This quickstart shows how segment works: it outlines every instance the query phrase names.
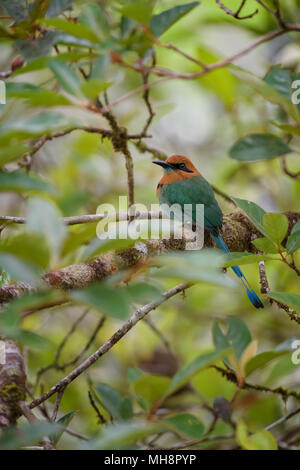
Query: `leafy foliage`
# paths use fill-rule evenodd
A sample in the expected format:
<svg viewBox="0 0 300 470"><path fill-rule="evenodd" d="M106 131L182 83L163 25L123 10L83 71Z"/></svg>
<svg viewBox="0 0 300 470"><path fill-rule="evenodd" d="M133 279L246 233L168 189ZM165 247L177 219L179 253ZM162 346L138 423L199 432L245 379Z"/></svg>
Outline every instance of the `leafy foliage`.
<svg viewBox="0 0 300 470"><path fill-rule="evenodd" d="M298 437L293 435L292 411L298 408L299 397L296 329L300 324L299 267L300 258L299 171L300 104L294 100L299 94L299 53L297 47L300 19L297 1L263 2L187 2L152 0L75 1L71 0L0 0L1 79L5 80L6 104L0 104L0 337L17 343L26 361L27 386L32 396L51 390L43 399L55 422L40 420L23 425L22 420L0 433L0 450L54 446L59 449L119 449L186 448L192 439L193 449L218 449L273 450L300 446ZM98 223L104 207L118 206L118 196L129 193L129 203L117 208L122 216L132 202L149 205L155 201L155 186L160 174L148 157L163 159L171 153L186 154L214 186L224 215L223 234L232 251L224 255L209 244L209 233L204 238L206 248L182 252L180 240L158 240L159 228L148 242L144 230L135 238L100 239ZM225 268L242 265L244 273L257 294L261 288L265 310L255 314L238 281ZM132 223L127 213L118 223L121 231ZM0 365L0 402L3 385L2 372L15 369ZM232 47L235 42L248 45L240 51ZM36 407L31 407L26 415L36 414ZM56 404L49 399L58 391ZM15 407L12 414L22 413Z"/></svg>

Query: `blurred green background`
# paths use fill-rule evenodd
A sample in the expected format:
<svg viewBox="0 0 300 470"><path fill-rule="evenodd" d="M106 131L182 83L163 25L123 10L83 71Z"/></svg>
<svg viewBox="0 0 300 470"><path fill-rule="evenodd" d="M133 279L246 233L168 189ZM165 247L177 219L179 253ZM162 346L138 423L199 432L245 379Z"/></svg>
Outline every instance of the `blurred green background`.
<svg viewBox="0 0 300 470"><path fill-rule="evenodd" d="M150 88L150 98L155 116L148 132L153 137L143 140L146 144L169 155L176 153L187 155L211 184L231 196L255 202L267 212L299 211L300 181L283 173L279 158L250 162L242 162L230 158L229 150L238 139L250 133L268 133L283 137L284 133L271 122L290 122L282 109L266 99L229 67L221 69L194 80L172 80ZM103 382L133 400L134 414L138 417L146 414L140 397L147 399L151 381L139 390L139 401L132 380L135 367L147 373L169 376L196 357L213 349L212 328L215 320L222 321L231 316L243 320L258 343L258 351L273 350L279 344L298 336L297 324L290 321L286 313L265 301L265 310L254 310L238 284L233 289L201 282L182 295L170 299L149 315L151 325L141 322L105 356L67 388L62 399L59 416L76 410L70 429L89 437L100 430L97 416L89 401L88 390ZM76 131L68 135L49 141L31 157L30 170L57 189L56 194L39 195L56 206L56 213L65 216L95 213L99 204L108 203L116 204L119 196L127 193L127 178L123 155L115 151L110 141L82 131ZM205 0L168 29L159 39L163 44L172 43L200 61L210 63L231 56L276 27L276 21L262 8L253 18L239 21L227 15L214 1ZM41 311L26 318L22 327L47 339L47 346L40 349L27 345L23 346L30 390L38 395L49 388L71 370L72 366L62 370L50 369L41 375L39 385L35 388L38 371L52 363L59 345L74 323L83 313L86 307L73 303ZM13 91L6 105L0 105L0 122L3 151L18 144L31 145L44 134L29 127L28 120L44 111L59 114L63 125L89 126L110 129L106 119L78 105L58 106L41 105ZM166 407L170 413L189 410L208 428L212 415L203 405L211 407L217 395L231 400L237 388L214 369L209 368L198 373L187 387L166 401ZM234 63L262 79L273 65L280 65L298 74L300 53L299 32L283 35L258 47ZM243 419L252 431L257 431L279 418L295 406L292 398L286 403L276 394L242 390L234 403L233 420ZM150 205L157 202L155 192L157 182L161 175L160 169L151 163L152 155L137 148L129 141L129 148L133 155L136 202ZM106 91L110 103L141 85L141 74L111 62L108 46L99 52L103 61L100 78L112 83ZM300 373L288 354L280 357L251 376L250 382L272 387L280 385L300 392ZM113 108L118 123L127 128L129 133L140 133L147 119L147 109L140 93L136 93ZM62 350L60 364L72 360L87 343L102 313L90 308ZM55 73L45 64L34 71L22 72L22 66L6 80L10 83L29 83L68 97ZM103 0L96 2L75 1L70 9L56 18L77 18L88 4L98 4L106 12L112 37L119 38L120 10L127 2ZM267 261L266 270L272 291L299 293L299 280L295 272L281 262ZM0 215L28 216L32 192L1 191L0 202ZM25 56L25 67L39 58L27 55L20 40L1 38L0 72L9 70L16 56ZM191 73L200 68L173 51L155 45L157 64L177 72ZM85 355L99 347L124 322L108 316ZM44 264L43 271L69 265L78 261L84 247L79 245L78 249ZM153 270L139 273L136 280L148 282L163 291L175 285L175 280L158 278ZM59 53L87 54L88 48L59 43L40 57L55 57ZM300 22L299 3L294 0L281 2L287 19ZM299 171L299 137L294 135L292 145L294 150L288 157L288 169L293 172ZM119 53L131 65L139 59L138 38ZM258 264L244 265L244 271L255 290L259 292ZM17 158L5 163L5 171L26 171L22 151ZM10 225L1 232L4 240L24 234L23 226ZM172 8L180 2L172 0L157 0L153 14ZM232 433L232 425L219 419L212 433L223 434ZM76 448L78 444L75 438L64 433L59 448ZM70 66L79 78L78 65L89 71L91 59L85 57ZM218 200L225 214L235 211L234 205L217 194ZM160 445L170 446L179 440L171 433L165 433ZM202 444L213 448L234 448L234 441ZM299 429L295 421L280 428L283 434ZM246 15L257 8L257 2L249 0L243 11ZM236 10L241 2L227 0L226 7ZM39 248L39 242L35 242L21 259L30 258L29 252ZM52 117L50 132L59 129L58 121ZM83 232L83 226L69 227L71 233ZM105 419L110 419L106 408L98 404ZM45 404L51 410L55 401L53 397ZM11 20L1 19L0 24L7 28ZM39 126L47 128L47 124L38 116ZM12 275L2 283L15 280ZM139 302L131 304L132 313Z"/></svg>

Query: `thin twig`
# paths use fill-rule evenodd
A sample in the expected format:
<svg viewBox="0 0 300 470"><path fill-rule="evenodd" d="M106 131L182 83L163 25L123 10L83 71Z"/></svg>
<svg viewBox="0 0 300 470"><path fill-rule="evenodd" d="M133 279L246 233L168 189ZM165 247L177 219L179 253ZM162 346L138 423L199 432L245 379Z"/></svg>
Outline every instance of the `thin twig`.
<svg viewBox="0 0 300 470"><path fill-rule="evenodd" d="M234 439L235 435L233 434L227 434L223 435L217 435L207 436L200 439L198 439L187 441L182 443L176 444L170 447L158 447L155 449L170 450L177 450L184 449L188 447L192 447L199 444L206 442L212 442L220 440L229 439Z"/></svg>
<svg viewBox="0 0 300 470"><path fill-rule="evenodd" d="M283 423L287 421L293 417L300 413L300 408L297 408L297 409L285 416L272 423L264 428L266 430L270 430L277 426L278 425Z"/></svg>
<svg viewBox="0 0 300 470"><path fill-rule="evenodd" d="M58 392L54 408L53 413L51 419L54 423L56 420L58 411L61 401L62 400L65 389L66 388L61 388Z"/></svg>
<svg viewBox="0 0 300 470"><path fill-rule="evenodd" d="M298 179L300 175L300 171L295 172L295 173L290 171L287 167L286 156L287 155L283 155L280 157L280 161L281 167L284 173L288 176L294 179Z"/></svg>
<svg viewBox="0 0 300 470"><path fill-rule="evenodd" d="M23 401L19 401L19 406L23 414L30 423L35 423L39 422L39 421L27 405ZM50 437L45 436L42 440L43 448L45 450L56 450L54 446L51 442L49 438Z"/></svg>
<svg viewBox="0 0 300 470"><path fill-rule="evenodd" d="M259 261L259 270L261 286L261 293L264 294L268 294L270 291L271 290L269 286L266 274L265 267L265 262L263 261Z"/></svg>
<svg viewBox="0 0 300 470"><path fill-rule="evenodd" d="M31 409L39 405L48 399L60 390L65 388L73 381L113 347L117 343L141 320L151 311L155 310L159 306L168 299L185 290L190 286L186 283L182 283L165 292L160 300L147 304L139 308L104 344L70 373L56 384L49 390L41 396L32 401L29 406Z"/></svg>
<svg viewBox="0 0 300 470"><path fill-rule="evenodd" d="M108 214L86 214L88 215L64 217L60 219L68 226L98 222L108 217ZM143 212L137 211L133 214L134 218L142 220L158 219L162 219L167 217L160 211L147 211ZM0 221L8 223L24 224L26 223L26 219L22 217L6 216L0 216ZM132 217L132 213L124 213L115 213L116 221L124 221L128 220Z"/></svg>
<svg viewBox="0 0 300 470"><path fill-rule="evenodd" d="M88 394L89 400L93 409L94 409L98 418L99 425L100 424L105 424L106 422L106 421L100 411L95 402L91 391L89 389Z"/></svg>
<svg viewBox="0 0 300 470"><path fill-rule="evenodd" d="M186 73L179 73L166 69L160 69L152 68L150 73L163 77L163 78L143 85L128 92L107 106L106 106L98 111L102 113L106 112L138 93L143 92L147 89L157 86L170 80L179 79L194 79L199 78L215 70L225 67L233 62L234 62L250 52L262 44L270 41L288 32L296 31L300 31L300 24L286 24L284 29L281 28L267 33L245 48L237 53L227 58L213 64L208 65L205 69L198 72L188 74Z"/></svg>
<svg viewBox="0 0 300 470"><path fill-rule="evenodd" d="M273 0L274 8L274 10L273 10L262 0L256 0L256 2L260 4L267 12L273 16L280 26L284 29L286 29L287 26L285 22L282 17L279 1L277 0Z"/></svg>
<svg viewBox="0 0 300 470"><path fill-rule="evenodd" d="M174 356L174 354L168 341L163 334L150 319L151 318L144 318L143 320L151 329L158 337L161 341L165 347L166 349L170 354L170 355Z"/></svg>
<svg viewBox="0 0 300 470"><path fill-rule="evenodd" d="M281 396L283 400L287 400L287 398L292 397L299 401L300 401L300 392L293 390L288 390L282 387L273 388L269 388L264 386L253 384L249 384L248 382L244 382L240 388L245 389L251 390L255 390L261 392L266 392L276 394ZM209 366L221 373L223 377L224 377L229 381L236 384L238 383L238 379L233 371L221 367L219 366L213 365Z"/></svg>
<svg viewBox="0 0 300 470"><path fill-rule="evenodd" d="M54 361L50 364L40 369L37 374L36 387L42 375L52 369L63 371L67 368L71 366L76 365L78 362L88 350L95 339L99 331L102 327L105 320L105 316L102 317L98 322L94 330L86 344L83 348L74 358L69 361L59 365L60 354L67 341L74 332L82 320L86 315L90 309L87 309L74 323L69 331L60 344L56 352Z"/></svg>
<svg viewBox="0 0 300 470"><path fill-rule="evenodd" d="M144 92L143 97L149 115L147 120L141 132L141 138L148 134L147 133L147 132L152 122L155 115L150 100L150 89L146 88ZM147 85L150 73L143 70L142 70L141 74L144 85ZM156 64L156 60L155 55L153 52L152 61L152 66L153 68Z"/></svg>
<svg viewBox="0 0 300 470"><path fill-rule="evenodd" d="M278 307L286 312L291 320L294 321L300 325L300 315L293 309L284 304L279 301L275 299L271 298L272 303L275 303Z"/></svg>
<svg viewBox="0 0 300 470"><path fill-rule="evenodd" d="M242 20L251 18L259 12L259 10L257 9L252 13L245 16L240 16L241 11L245 5L246 1L247 0L242 0L242 1L238 9L235 13L223 4L220 0L216 0L216 2L225 13L229 15L238 20Z"/></svg>

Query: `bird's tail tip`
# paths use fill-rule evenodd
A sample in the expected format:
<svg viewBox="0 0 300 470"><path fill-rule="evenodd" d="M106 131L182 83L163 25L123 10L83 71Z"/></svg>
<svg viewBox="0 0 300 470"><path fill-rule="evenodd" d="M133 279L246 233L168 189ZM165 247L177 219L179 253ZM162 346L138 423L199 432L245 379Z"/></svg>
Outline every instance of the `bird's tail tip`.
<svg viewBox="0 0 300 470"><path fill-rule="evenodd" d="M253 289L251 289L247 288L247 294L250 301L257 309L262 308L264 308L264 306L262 302Z"/></svg>

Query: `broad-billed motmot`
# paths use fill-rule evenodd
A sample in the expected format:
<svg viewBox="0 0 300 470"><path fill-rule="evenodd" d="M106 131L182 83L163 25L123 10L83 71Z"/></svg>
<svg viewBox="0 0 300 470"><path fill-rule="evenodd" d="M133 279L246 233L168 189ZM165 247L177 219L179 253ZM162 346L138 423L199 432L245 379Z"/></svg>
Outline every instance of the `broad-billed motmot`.
<svg viewBox="0 0 300 470"><path fill-rule="evenodd" d="M220 234L223 220L223 215L210 185L203 177L187 157L178 155L173 155L165 161L152 161L156 164L159 165L164 169L164 173L157 186L157 195L161 204L166 204L171 207L174 204L179 204L183 211L185 203L195 205L195 209L192 210L192 219L195 220L196 210L196 204L204 204L204 226L209 232L219 249L226 253L229 253L229 249ZM248 297L252 304L257 308L263 308L264 306L259 298L250 285L239 266L232 266L232 270L241 281L246 289Z"/></svg>

